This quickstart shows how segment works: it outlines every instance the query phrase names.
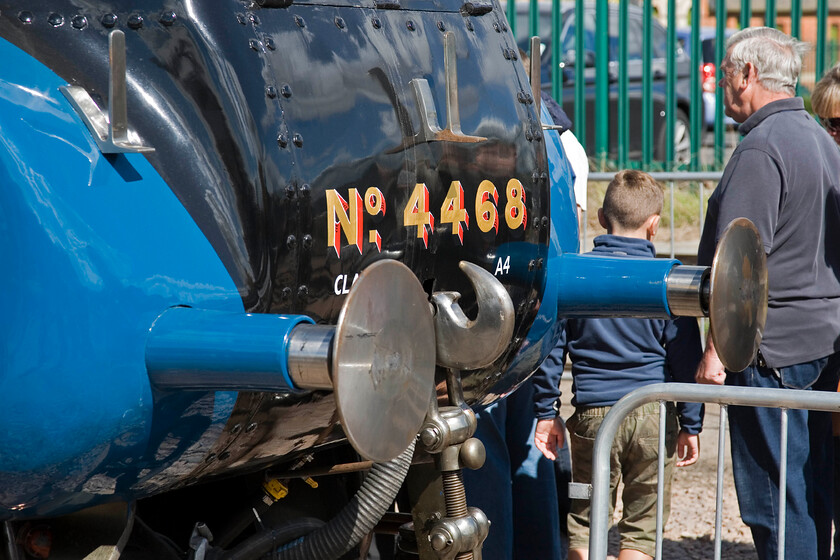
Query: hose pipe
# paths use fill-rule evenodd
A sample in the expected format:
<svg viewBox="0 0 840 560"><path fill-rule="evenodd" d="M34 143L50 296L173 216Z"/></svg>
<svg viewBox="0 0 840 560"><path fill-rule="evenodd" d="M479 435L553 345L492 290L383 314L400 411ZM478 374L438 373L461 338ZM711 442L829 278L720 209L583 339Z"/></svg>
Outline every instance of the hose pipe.
<svg viewBox="0 0 840 560"><path fill-rule="evenodd" d="M334 560L350 550L362 540L376 525L394 501L411 465L415 444L413 440L408 448L396 458L387 462L374 464L359 490L341 512L324 526L277 550L276 555L277 560ZM271 531L265 531L249 539L230 553L224 556L224 560L248 560L269 552L277 544L277 540L272 538ZM239 553L240 549L248 553Z"/></svg>

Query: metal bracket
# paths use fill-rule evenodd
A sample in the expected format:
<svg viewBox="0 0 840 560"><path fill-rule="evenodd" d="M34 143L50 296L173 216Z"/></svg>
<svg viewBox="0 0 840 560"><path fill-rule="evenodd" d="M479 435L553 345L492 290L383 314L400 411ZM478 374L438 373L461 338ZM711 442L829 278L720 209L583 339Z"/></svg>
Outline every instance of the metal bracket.
<svg viewBox="0 0 840 560"><path fill-rule="evenodd" d="M458 99L457 68L455 46L455 38L453 32L445 32L444 37L444 55L447 101L447 125L446 129L441 129L438 123L436 107L427 80L419 78L412 79L410 83L414 89L421 115L421 131L414 137L415 143L421 142L444 141L466 143L475 143L485 141L485 137L465 135L461 129Z"/></svg>
<svg viewBox="0 0 840 560"><path fill-rule="evenodd" d="M109 96L107 113L98 107L86 90L79 86L66 85L59 88L85 123L102 153L149 153L155 151L152 147L145 145L136 133L128 128L127 117L126 84L126 53L124 32L115 29L109 36Z"/></svg>

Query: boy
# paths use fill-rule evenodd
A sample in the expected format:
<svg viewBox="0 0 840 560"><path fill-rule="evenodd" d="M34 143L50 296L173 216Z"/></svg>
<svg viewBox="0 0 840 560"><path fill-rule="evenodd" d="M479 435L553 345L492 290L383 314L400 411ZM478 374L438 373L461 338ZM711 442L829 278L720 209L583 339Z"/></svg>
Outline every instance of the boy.
<svg viewBox="0 0 840 560"><path fill-rule="evenodd" d="M568 421L572 459L572 477L575 482L590 483L592 470L592 454L595 435L610 406L626 394L642 386L671 380L693 382L695 369L701 358L699 330L694 318L667 320L620 318L599 319L571 319L567 321L565 335L535 376L537 424L534 442L548 458L553 458L564 439L563 420L556 415L560 376L567 354L572 362L575 413ZM624 480L623 513L618 528L621 538L619 560L650 559L655 553L655 536L659 417L659 402L643 405L624 420L614 440L611 455L611 492L614 509L619 478ZM662 187L648 174L634 170L618 172L607 188L603 207L598 212L599 222L609 233L595 238L593 254L639 258L656 256L652 240L658 228L663 201ZM675 466L693 465L699 455L699 434L702 424L703 406L697 403L679 403L675 411L672 405L667 406L664 517L667 522L670 503L670 483L677 449L679 458ZM569 560L582 560L588 557L589 502L576 500L571 502L569 520L570 546ZM677 412L680 428L677 434Z"/></svg>

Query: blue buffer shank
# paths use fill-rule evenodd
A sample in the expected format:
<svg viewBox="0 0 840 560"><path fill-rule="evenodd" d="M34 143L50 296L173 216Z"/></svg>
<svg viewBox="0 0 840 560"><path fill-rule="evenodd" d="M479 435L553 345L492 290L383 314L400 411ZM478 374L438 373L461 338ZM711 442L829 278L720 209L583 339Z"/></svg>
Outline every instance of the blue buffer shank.
<svg viewBox="0 0 840 560"><path fill-rule="evenodd" d="M292 330L302 323L312 324L312 320L305 316L285 315L230 313L175 306L159 316L151 328L146 347L146 367L153 386L161 390L215 391L223 390L250 391L297 392L288 369L288 349Z"/></svg>
<svg viewBox="0 0 840 560"><path fill-rule="evenodd" d="M672 318L667 296L667 279L673 268L680 265L680 261L669 259L634 259L623 257L610 257L590 254L582 255L565 253L553 261L549 269L550 279L557 287L558 317L611 317Z"/></svg>

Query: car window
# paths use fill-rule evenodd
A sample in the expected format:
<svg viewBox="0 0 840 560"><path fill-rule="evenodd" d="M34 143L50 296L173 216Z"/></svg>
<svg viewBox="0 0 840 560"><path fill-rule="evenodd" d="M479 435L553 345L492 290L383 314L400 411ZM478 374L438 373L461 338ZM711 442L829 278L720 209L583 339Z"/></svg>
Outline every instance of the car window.
<svg viewBox="0 0 840 560"><path fill-rule="evenodd" d="M667 54L667 37L666 30L661 26L655 22L653 22L652 29L653 39L652 44L653 58L665 58Z"/></svg>
<svg viewBox="0 0 840 560"><path fill-rule="evenodd" d="M565 23L561 33L561 47L563 53L568 53L575 50L575 30L576 24L574 12L567 14ZM595 22L595 14L590 12L584 12L584 50L595 52L595 38L594 34Z"/></svg>
<svg viewBox="0 0 840 560"><path fill-rule="evenodd" d="M641 26L629 23L627 30L627 44L628 60L640 60L642 57L642 50L643 34Z"/></svg>

